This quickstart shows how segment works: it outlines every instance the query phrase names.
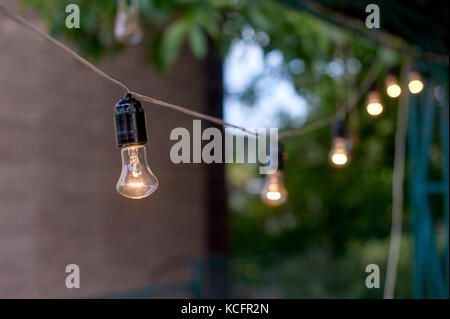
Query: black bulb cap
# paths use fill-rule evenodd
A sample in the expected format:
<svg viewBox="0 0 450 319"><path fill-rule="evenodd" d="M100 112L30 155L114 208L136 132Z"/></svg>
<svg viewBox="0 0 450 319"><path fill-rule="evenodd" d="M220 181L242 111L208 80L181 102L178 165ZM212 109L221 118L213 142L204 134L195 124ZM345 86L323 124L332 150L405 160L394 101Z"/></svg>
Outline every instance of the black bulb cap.
<svg viewBox="0 0 450 319"><path fill-rule="evenodd" d="M140 102L133 97L131 93L127 93L116 105L115 110L114 117L117 141L118 148L135 145L142 145L147 143L147 136L145 114Z"/></svg>
<svg viewBox="0 0 450 319"><path fill-rule="evenodd" d="M333 131L332 134L334 138L345 138L347 134L344 121L342 120L338 120L334 123L333 127Z"/></svg>

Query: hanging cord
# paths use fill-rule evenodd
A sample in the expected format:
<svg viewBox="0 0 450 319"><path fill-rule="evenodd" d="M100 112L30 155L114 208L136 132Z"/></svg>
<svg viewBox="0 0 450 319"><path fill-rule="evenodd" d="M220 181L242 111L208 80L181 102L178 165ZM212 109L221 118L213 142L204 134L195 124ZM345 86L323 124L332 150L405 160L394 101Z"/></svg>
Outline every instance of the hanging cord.
<svg viewBox="0 0 450 319"><path fill-rule="evenodd" d="M250 135L258 136L258 134L247 129L224 121L219 118L211 116L189 109L167 102L163 101L147 96L134 92L129 92L136 96L144 101L157 105L169 108L182 113L189 115L193 117L197 117L217 124L226 126L240 130Z"/></svg>
<svg viewBox="0 0 450 319"><path fill-rule="evenodd" d="M2 3L0 3L0 7L4 14L16 22L39 35L62 49L68 53L81 63L99 75L107 79L113 83L121 87L125 92L130 92L127 86L103 72L85 59L80 56L68 47L60 42L49 35L41 31L33 25L28 22L20 16L12 12Z"/></svg>
<svg viewBox="0 0 450 319"><path fill-rule="evenodd" d="M54 38L44 32L43 32L28 22L20 16L10 11L4 4L0 3L0 7L3 13L9 18L37 34L59 47L69 54L81 63L100 76L119 86L127 93L133 94L145 101L150 103L169 108L182 113L218 124L234 128L242 131L250 135L257 136L257 133L251 131L245 128L224 121L219 118L211 116L198 112L170 103L159 100L139 93L133 92L124 84L108 75L79 55L71 49Z"/></svg>
<svg viewBox="0 0 450 319"><path fill-rule="evenodd" d="M3 13L14 21L44 38L65 51L81 63L100 76L106 79L120 87L127 93L133 94L145 101L156 105L163 106L190 116L202 119L221 125L226 126L240 130L252 136L258 137L258 134L243 127L226 122L219 118L211 116L177 105L159 100L142 94L131 91L126 85L110 76L102 71L62 43L34 26L18 15L8 9L4 4L0 2L0 8ZM377 55L376 61L372 65L365 77L359 88L351 98L348 105L344 105L336 114L316 121L298 129L281 132L278 139L289 137L302 135L327 126L333 123L335 119L343 116L356 106L363 94L368 90L370 86L375 80L381 67L380 60Z"/></svg>
<svg viewBox="0 0 450 319"><path fill-rule="evenodd" d="M406 90L401 96L399 102L399 107L397 121L397 126L395 138L395 144L394 165L392 183L392 216L391 235L384 292L384 299L393 299L394 295L401 244L403 216L403 189L405 165L406 140L408 121L409 102L408 101L409 95ZM402 67L401 79L402 87L407 88L407 73L411 68L410 58L405 56L405 61Z"/></svg>

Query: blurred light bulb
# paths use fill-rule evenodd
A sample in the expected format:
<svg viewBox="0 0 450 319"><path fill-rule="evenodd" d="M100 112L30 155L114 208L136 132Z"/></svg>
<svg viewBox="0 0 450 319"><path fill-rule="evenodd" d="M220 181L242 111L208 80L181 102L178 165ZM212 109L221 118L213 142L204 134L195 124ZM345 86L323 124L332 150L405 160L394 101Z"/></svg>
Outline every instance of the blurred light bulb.
<svg viewBox="0 0 450 319"><path fill-rule="evenodd" d="M349 159L349 155L348 155L346 139L342 137L336 137L333 141L333 145L329 155L329 158L332 164L337 167L342 167L346 165L348 163Z"/></svg>
<svg viewBox="0 0 450 319"><path fill-rule="evenodd" d="M401 93L401 88L398 84L396 77L393 75L388 75L386 78L386 90L389 97L393 98L397 98Z"/></svg>
<svg viewBox="0 0 450 319"><path fill-rule="evenodd" d="M261 193L261 200L266 204L273 207L281 205L286 202L287 198L287 191L284 185L283 178L283 174L282 170L277 170L275 173L267 175L263 189Z"/></svg>
<svg viewBox="0 0 450 319"><path fill-rule="evenodd" d="M417 94L421 92L423 90L424 86L424 85L421 79L421 75L417 72L411 72L409 75L409 81L408 85L409 91L413 94Z"/></svg>
<svg viewBox="0 0 450 319"><path fill-rule="evenodd" d="M144 145L137 145L133 146L125 147L121 149L122 165L122 172L116 186L118 192L124 196L134 199L141 199L153 193L157 188L159 183L157 179L153 174L147 162L146 149Z"/></svg>
<svg viewBox="0 0 450 319"><path fill-rule="evenodd" d="M115 20L114 33L115 39L120 43L127 45L136 45L140 43L142 39L143 33L139 21L138 0L130 0L129 4L127 0L118 0L117 8L117 12Z"/></svg>
<svg viewBox="0 0 450 319"><path fill-rule="evenodd" d="M380 94L376 91L371 91L368 96L367 105L366 109L369 115L373 116L377 116L381 114L383 111L383 106L381 102Z"/></svg>

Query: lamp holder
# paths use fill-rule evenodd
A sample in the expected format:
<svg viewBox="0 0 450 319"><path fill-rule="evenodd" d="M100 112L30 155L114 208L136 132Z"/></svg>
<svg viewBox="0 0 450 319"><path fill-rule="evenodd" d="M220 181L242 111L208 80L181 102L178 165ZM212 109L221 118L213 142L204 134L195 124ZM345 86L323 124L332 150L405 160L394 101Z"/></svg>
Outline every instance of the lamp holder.
<svg viewBox="0 0 450 319"><path fill-rule="evenodd" d="M334 124L332 130L332 134L333 138L345 138L347 134L344 121L342 120L337 120Z"/></svg>
<svg viewBox="0 0 450 319"><path fill-rule="evenodd" d="M119 148L127 146L138 145L143 145L147 143L147 135L145 114L140 102L133 97L131 93L127 93L115 106L114 118L116 133L116 141Z"/></svg>

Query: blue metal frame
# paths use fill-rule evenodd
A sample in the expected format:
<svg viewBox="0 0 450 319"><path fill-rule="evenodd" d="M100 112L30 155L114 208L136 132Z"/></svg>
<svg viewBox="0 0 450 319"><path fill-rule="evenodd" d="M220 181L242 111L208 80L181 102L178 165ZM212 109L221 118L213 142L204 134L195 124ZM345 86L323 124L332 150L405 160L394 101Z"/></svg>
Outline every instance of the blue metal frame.
<svg viewBox="0 0 450 319"><path fill-rule="evenodd" d="M423 92L419 95L410 97L409 122L408 137L409 141L409 175L411 203L411 211L414 242L414 290L413 294L415 298L449 298L449 140L448 95L448 68L436 67L428 65L427 69L430 76ZM435 220L431 211L430 196L432 195L442 195L444 212L443 216L446 234L446 246L443 252L438 250L436 238ZM429 181L429 152L435 133L438 133L442 152L442 177L440 181ZM445 92L442 102L436 99L434 90L436 85L440 86Z"/></svg>

